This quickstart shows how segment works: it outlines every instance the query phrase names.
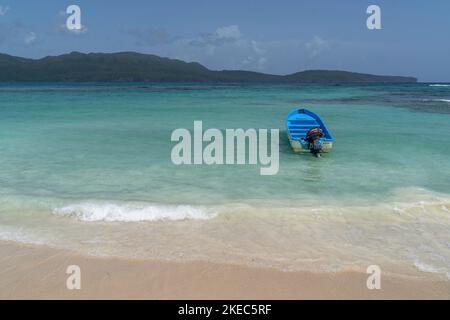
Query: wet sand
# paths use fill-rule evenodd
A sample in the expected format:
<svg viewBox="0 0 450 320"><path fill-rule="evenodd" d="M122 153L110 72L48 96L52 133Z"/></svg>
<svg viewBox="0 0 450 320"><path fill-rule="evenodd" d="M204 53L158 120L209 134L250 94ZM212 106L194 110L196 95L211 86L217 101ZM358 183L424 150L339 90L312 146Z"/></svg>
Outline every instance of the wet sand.
<svg viewBox="0 0 450 320"><path fill-rule="evenodd" d="M417 279L389 276L382 276L381 290L368 290L366 286L367 274L354 272L328 273L292 272L232 265L203 262L195 262L183 263L84 256L74 252L52 249L45 247L0 241L0 299L7 299L450 299L450 281L429 278ZM68 290L65 282L69 276L66 272L68 265L78 265L81 270L81 290Z"/></svg>

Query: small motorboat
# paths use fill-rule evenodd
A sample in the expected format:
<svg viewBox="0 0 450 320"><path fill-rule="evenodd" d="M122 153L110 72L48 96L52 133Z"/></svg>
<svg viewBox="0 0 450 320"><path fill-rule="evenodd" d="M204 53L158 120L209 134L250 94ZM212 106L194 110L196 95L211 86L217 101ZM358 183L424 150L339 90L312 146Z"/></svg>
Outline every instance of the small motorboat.
<svg viewBox="0 0 450 320"><path fill-rule="evenodd" d="M319 156L321 152L329 152L332 148L334 139L319 116L316 114L306 109L296 109L287 114L286 120L286 125L288 137L292 148L293 148L294 152L308 152L312 153L316 156Z"/></svg>

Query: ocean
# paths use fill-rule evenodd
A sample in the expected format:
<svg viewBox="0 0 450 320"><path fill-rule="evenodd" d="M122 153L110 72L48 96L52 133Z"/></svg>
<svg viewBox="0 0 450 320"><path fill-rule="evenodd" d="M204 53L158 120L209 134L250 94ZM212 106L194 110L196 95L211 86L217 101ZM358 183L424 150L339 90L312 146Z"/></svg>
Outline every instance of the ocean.
<svg viewBox="0 0 450 320"><path fill-rule="evenodd" d="M94 84L56 83L2 83L0 90L0 239L73 250L86 254L134 259L153 259L173 261L210 261L294 270L333 272L350 270L365 271L369 265L379 265L383 271L395 274L450 278L450 84L299 85L275 84L245 85L144 83ZM172 148L171 133L178 128L192 129L195 120L201 120L204 128L280 129L279 172L272 176L261 176L257 165L174 165L170 157ZM287 112L298 107L307 108L320 115L335 138L332 152L317 160L309 154L293 154L287 138L284 121Z"/></svg>

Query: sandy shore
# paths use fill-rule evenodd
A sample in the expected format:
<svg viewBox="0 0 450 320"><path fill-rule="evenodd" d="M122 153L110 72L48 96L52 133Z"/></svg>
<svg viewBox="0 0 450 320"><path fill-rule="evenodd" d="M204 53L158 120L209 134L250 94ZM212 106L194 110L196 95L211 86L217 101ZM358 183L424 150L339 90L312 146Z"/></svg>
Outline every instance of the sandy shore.
<svg viewBox="0 0 450 320"><path fill-rule="evenodd" d="M69 251L50 249L45 247L22 245L10 242L0 242L0 299L80 299L84 298L91 299L335 299L391 299L395 298L408 299L450 299L450 281L411 279L382 276L381 290L367 290L366 285L367 274L362 273L324 273L290 272L202 262L180 263L103 258L82 255ZM69 265L78 265L81 269L81 290L67 290L66 285L66 270Z"/></svg>

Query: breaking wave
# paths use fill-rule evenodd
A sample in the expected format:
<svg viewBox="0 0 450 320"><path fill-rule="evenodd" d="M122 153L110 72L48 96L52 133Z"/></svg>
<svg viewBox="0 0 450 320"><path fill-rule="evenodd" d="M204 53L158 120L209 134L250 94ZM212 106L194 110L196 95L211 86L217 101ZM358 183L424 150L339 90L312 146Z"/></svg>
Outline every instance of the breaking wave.
<svg viewBox="0 0 450 320"><path fill-rule="evenodd" d="M446 275L447 279L450 279L450 272L449 272L444 268L439 268L429 264L424 263L418 260L414 260L414 265L419 271L427 273L441 273Z"/></svg>
<svg viewBox="0 0 450 320"><path fill-rule="evenodd" d="M96 203L84 202L86 203L73 204L54 209L53 213L59 215L73 217L83 221L95 222L96 221L105 221L112 222L116 221L127 222L151 221L164 220L181 220L198 219L203 220L213 218L217 214L199 207L195 207L187 205L170 205L148 204L136 204L100 203Z"/></svg>

